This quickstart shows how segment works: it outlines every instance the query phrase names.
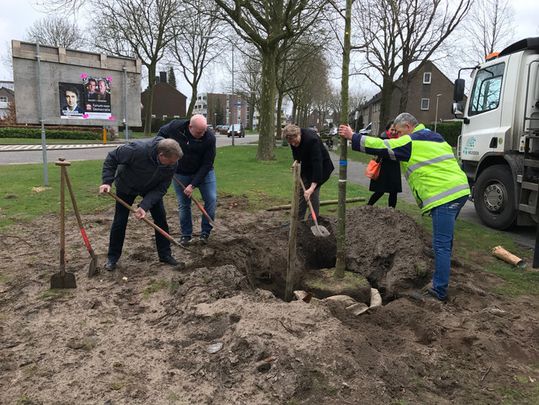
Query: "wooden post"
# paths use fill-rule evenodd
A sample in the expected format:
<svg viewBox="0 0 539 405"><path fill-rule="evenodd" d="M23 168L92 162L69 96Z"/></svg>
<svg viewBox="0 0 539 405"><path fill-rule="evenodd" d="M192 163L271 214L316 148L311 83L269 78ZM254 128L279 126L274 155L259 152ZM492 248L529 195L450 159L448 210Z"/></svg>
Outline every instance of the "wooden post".
<svg viewBox="0 0 539 405"><path fill-rule="evenodd" d="M298 163L294 161L293 168L293 192L291 208L290 223L289 242L288 246L287 267L285 295L285 300L289 302L292 298L293 290L293 283L297 258L297 252L296 248L297 242L298 215L299 211L299 187L300 167Z"/></svg>
<svg viewBox="0 0 539 405"><path fill-rule="evenodd" d="M107 129L104 127L103 126L102 132L103 144L106 144L107 142Z"/></svg>

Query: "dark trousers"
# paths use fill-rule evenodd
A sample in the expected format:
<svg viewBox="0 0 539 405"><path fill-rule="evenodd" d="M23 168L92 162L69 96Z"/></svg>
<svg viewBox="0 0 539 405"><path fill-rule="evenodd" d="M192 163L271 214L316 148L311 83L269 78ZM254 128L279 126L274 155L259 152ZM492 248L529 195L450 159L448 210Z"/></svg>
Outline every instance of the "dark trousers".
<svg viewBox="0 0 539 405"><path fill-rule="evenodd" d="M118 202L116 202L114 219L111 227L108 254L108 259L115 263L119 260L122 252L126 229L130 211ZM158 201L150 210L154 223L168 233L169 232L163 200ZM163 236L159 232L155 231L155 241L159 258L163 258L171 255L170 242ZM117 195L128 204L132 205L137 195L131 195L122 193L117 190Z"/></svg>
<svg viewBox="0 0 539 405"><path fill-rule="evenodd" d="M397 192L389 192L388 202L388 206L394 208L396 207L397 201ZM371 196L367 204L368 205L374 205L384 194L384 192L374 192Z"/></svg>

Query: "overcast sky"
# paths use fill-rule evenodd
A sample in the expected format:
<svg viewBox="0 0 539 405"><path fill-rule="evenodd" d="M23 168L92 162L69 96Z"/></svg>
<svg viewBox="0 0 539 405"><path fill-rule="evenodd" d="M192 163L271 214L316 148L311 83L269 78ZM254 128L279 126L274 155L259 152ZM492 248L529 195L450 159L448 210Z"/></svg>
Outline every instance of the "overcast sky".
<svg viewBox="0 0 539 405"><path fill-rule="evenodd" d="M12 80L12 73L7 63L10 45L12 39L24 40L25 38L27 29L37 20L42 18L46 15L40 11L34 6L37 0L1 0L0 27L0 80ZM521 39L527 37L539 36L539 0L519 0L511 2L515 12L515 17L514 21L515 29L515 39ZM181 76L177 73L176 77L179 89L185 94L189 96L189 88ZM209 87L201 91L216 91L223 90L219 84L206 82L203 86ZM214 67L212 76L219 73L219 67ZM222 77L227 80L228 72L224 72Z"/></svg>

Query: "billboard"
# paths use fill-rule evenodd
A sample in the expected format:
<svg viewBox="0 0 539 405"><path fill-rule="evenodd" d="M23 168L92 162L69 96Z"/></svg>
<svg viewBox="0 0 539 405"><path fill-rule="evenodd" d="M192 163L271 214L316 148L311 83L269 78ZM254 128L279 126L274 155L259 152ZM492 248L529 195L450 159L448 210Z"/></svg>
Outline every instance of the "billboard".
<svg viewBox="0 0 539 405"><path fill-rule="evenodd" d="M59 82L59 103L60 111L59 116L63 119L87 119L110 120L113 118L111 104L111 91L112 77L94 77L82 72L81 77L82 83L73 83Z"/></svg>
<svg viewBox="0 0 539 405"><path fill-rule="evenodd" d="M40 109L45 124L59 125L118 126L126 123L130 126L141 126L140 82L141 66L140 60L49 46L40 46L38 51L36 44L12 40L14 86L17 123L24 124L40 124Z"/></svg>

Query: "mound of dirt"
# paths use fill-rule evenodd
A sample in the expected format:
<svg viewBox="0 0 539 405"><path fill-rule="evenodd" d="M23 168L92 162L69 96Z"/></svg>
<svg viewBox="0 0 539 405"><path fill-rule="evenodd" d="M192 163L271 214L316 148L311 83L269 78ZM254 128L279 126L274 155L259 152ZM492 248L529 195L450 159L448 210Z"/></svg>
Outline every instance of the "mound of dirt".
<svg viewBox="0 0 539 405"><path fill-rule="evenodd" d="M336 310L322 300L283 302L282 296L288 231L286 214L244 212L241 200L223 200L219 207L218 229L212 234L209 245L192 245L195 254L174 247L174 256L186 265L175 269L158 262L150 228L131 219L118 271L87 279L86 274L89 260L73 218L69 216L67 242L68 270L76 273L77 290L49 291L49 277L58 270L58 217L50 215L30 224L17 226L2 234L0 260L0 403L47 404L51 403L140 404L157 403L243 404L338 403L350 404L423 403L499 403L506 400L534 404L539 369L539 303L528 298L510 298L490 292L501 280L477 268L454 267L450 289L451 301L447 304L416 302L399 296L399 291L421 283L431 266L424 234L409 217L395 210L366 207L348 210L347 268L365 276L394 300L359 316ZM308 226L301 225L298 256L303 271L295 277L299 286L303 275L335 263L335 238L313 238ZM93 245L103 265L112 215L112 210L82 217ZM170 215L171 233L178 237L176 218ZM176 212L174 198L167 198L168 213ZM323 222L330 229L333 221Z"/></svg>

